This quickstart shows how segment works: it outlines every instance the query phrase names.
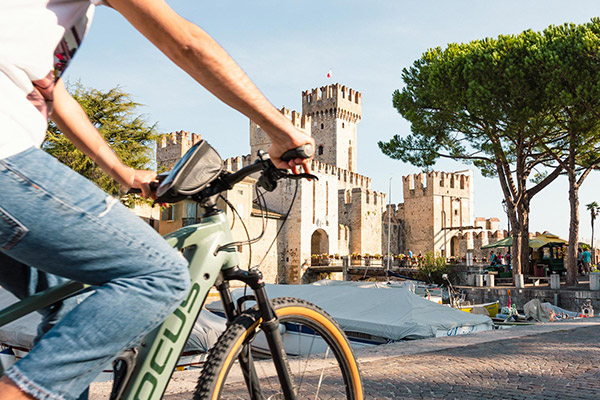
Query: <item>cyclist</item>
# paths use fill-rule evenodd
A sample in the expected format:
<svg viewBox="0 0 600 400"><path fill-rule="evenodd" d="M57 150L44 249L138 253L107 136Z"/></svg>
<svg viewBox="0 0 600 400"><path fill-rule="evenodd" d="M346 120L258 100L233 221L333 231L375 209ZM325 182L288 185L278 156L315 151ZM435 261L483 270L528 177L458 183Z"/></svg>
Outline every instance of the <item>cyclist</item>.
<svg viewBox="0 0 600 400"><path fill-rule="evenodd" d="M107 363L123 350L133 345L169 315L184 297L189 285L187 262L151 228L98 188L39 149L49 117L78 148L89 156L124 188L140 188L144 196L151 196L149 184L155 180L155 172L134 170L125 166L98 133L76 101L68 94L60 78L89 25L95 5L102 3L115 9L175 63L221 100L258 123L273 140L269 153L276 166L296 170L300 165L309 173L308 160L296 159L286 163L279 157L287 150L315 142L310 137L295 129L291 122L269 103L244 73L218 44L200 28L179 16L162 0L5 0L0 3L0 234L0 284L19 297L25 297L67 278L90 284L94 290L86 299L73 299L44 311L35 346L29 355L7 370L0 380L0 399L74 399L84 395L89 384Z"/></svg>

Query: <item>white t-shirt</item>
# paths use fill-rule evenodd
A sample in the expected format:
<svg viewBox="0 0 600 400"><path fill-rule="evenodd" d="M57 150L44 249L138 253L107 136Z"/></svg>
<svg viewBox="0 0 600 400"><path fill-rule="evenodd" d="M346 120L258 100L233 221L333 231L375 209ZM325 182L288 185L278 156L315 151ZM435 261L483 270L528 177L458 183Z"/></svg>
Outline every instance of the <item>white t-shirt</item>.
<svg viewBox="0 0 600 400"><path fill-rule="evenodd" d="M52 106L52 92L55 82L62 73L73 56L90 25L94 10L94 4L99 4L102 0L0 0L0 159L16 154L33 146L39 147L43 141L47 126L47 118Z"/></svg>

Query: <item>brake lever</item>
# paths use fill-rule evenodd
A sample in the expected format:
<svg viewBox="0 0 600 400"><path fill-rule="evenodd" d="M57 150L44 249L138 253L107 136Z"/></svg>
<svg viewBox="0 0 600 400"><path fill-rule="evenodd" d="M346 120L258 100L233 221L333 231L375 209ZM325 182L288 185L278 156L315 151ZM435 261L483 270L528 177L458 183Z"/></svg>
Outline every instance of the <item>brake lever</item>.
<svg viewBox="0 0 600 400"><path fill-rule="evenodd" d="M273 167L265 170L258 180L257 183L258 186L263 188L267 191L271 192L276 189L277 185L277 181L284 178L297 180L302 179L313 179L318 180L318 177L314 175L306 173L295 174L291 173L286 170Z"/></svg>

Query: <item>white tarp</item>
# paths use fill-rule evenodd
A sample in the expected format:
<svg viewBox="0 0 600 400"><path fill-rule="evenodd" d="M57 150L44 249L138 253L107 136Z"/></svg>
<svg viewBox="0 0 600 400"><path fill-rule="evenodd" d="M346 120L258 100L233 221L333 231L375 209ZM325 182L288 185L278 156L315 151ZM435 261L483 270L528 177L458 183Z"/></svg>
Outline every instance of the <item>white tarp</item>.
<svg viewBox="0 0 600 400"><path fill-rule="evenodd" d="M492 329L492 320L487 316L471 314L429 301L404 288L390 287L380 284L333 281L321 281L306 285L265 285L269 297L295 297L304 299L317 305L332 315L345 331L361 332L393 340L416 339L459 334ZM244 295L244 289L235 289L233 293L234 299ZM206 308L218 310L220 306L213 303Z"/></svg>

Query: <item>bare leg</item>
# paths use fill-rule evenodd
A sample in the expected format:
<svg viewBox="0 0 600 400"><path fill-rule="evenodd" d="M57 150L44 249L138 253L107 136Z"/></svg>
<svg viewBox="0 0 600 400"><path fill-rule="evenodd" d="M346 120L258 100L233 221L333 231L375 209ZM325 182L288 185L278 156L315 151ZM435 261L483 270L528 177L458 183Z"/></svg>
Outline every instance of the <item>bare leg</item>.
<svg viewBox="0 0 600 400"><path fill-rule="evenodd" d="M0 377L0 400L31 400L35 398L21 391L10 379L5 376Z"/></svg>

